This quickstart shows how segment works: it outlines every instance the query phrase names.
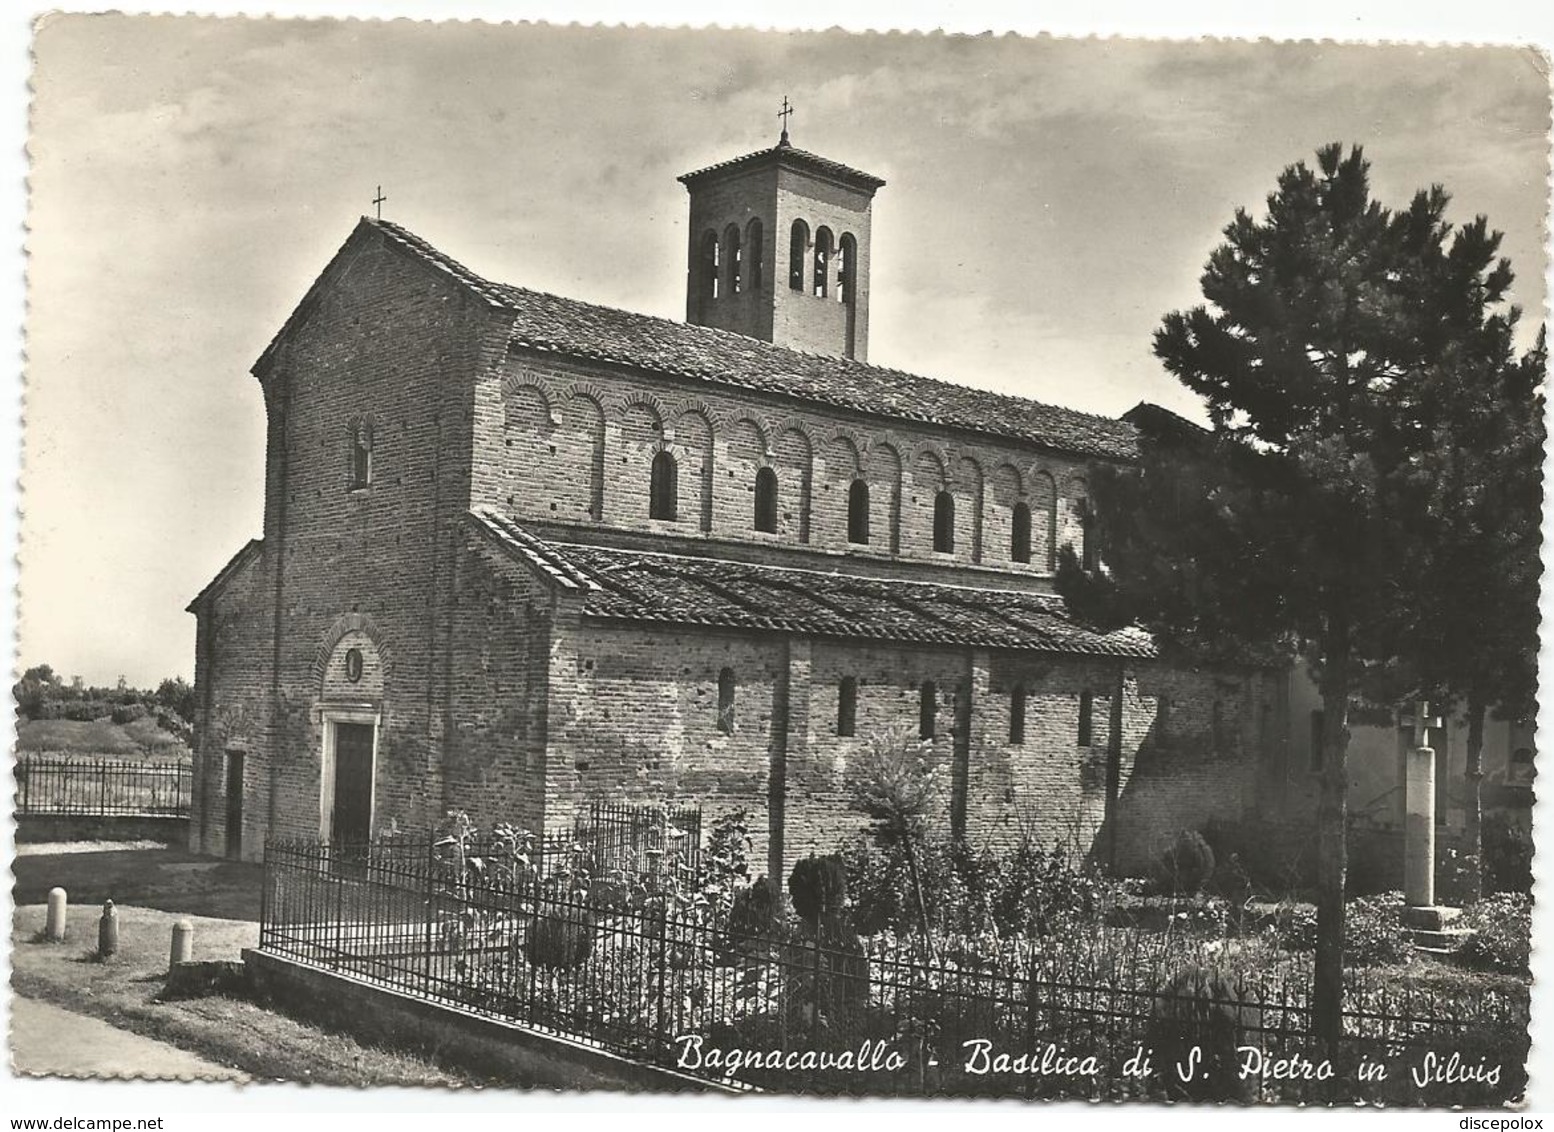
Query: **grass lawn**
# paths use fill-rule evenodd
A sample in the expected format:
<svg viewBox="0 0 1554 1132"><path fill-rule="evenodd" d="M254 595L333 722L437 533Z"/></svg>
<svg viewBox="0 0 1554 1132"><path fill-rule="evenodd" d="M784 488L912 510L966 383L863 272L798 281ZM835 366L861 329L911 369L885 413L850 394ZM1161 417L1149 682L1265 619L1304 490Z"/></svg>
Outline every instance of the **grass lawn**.
<svg viewBox="0 0 1554 1132"><path fill-rule="evenodd" d="M191 759L190 748L175 735L162 729L152 717L121 725L106 718L90 722L60 719L24 720L18 722L16 749L20 752L86 756L93 755L159 762Z"/></svg>
<svg viewBox="0 0 1554 1132"><path fill-rule="evenodd" d="M257 922L260 912L261 866L257 863L229 861L167 848L126 851L123 846L108 844L94 851L89 842L65 846L21 845L13 862L15 904L42 904L53 886L66 888L80 931L89 919L93 924L103 899L113 899L118 905L132 904L173 912Z"/></svg>
<svg viewBox="0 0 1554 1132"><path fill-rule="evenodd" d="M172 923L183 917L195 923L195 959L237 959L242 948L257 944L259 925L251 922L184 915L136 906L119 906L120 951L112 960L96 961L96 909L72 908L69 937L61 944L38 942L46 912L40 905L18 906L13 923L12 990L171 1044L247 1074L258 1081L277 1080L348 1086L455 1086L522 1082L493 1082L405 1055L369 1048L350 1038L313 1028L245 1001L223 997L157 1002L164 983Z"/></svg>

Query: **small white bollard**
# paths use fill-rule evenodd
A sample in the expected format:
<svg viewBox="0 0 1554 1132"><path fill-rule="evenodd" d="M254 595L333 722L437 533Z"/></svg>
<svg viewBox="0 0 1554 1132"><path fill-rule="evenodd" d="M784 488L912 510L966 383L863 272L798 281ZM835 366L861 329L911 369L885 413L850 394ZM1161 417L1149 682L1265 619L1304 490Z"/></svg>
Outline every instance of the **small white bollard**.
<svg viewBox="0 0 1554 1132"><path fill-rule="evenodd" d="M192 960L194 927L190 920L179 920L173 925L171 939L170 968Z"/></svg>
<svg viewBox="0 0 1554 1132"><path fill-rule="evenodd" d="M45 937L52 942L61 942L65 939L67 924L67 893L63 887L55 887L48 892L45 932Z"/></svg>

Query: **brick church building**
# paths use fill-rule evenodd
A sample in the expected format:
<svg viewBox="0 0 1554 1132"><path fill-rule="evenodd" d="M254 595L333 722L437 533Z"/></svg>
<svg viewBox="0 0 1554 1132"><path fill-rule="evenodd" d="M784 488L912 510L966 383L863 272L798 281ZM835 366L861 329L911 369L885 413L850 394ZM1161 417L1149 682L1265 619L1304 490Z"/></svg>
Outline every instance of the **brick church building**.
<svg viewBox="0 0 1554 1132"><path fill-rule="evenodd" d="M1045 840L1071 839L1124 870L1143 867L1178 830L1276 812L1286 792L1287 674L1167 668L1142 632L1097 635L1071 622L1051 585L1058 548L1067 542L1086 555L1086 471L1097 462L1130 460L1135 432L1128 423L868 365L871 203L883 180L792 146L780 144L683 176L690 203L686 322L668 321L489 281L394 223L363 218L256 363L268 419L263 536L241 550L195 600L199 708L193 845L206 852L257 857L267 836L344 839L435 825L450 808L535 829L562 827L590 799L700 804L708 815L748 808L773 872L852 837L864 820L848 809L850 766L874 736L896 727L930 738L948 780L942 824L980 845L1031 827Z"/></svg>

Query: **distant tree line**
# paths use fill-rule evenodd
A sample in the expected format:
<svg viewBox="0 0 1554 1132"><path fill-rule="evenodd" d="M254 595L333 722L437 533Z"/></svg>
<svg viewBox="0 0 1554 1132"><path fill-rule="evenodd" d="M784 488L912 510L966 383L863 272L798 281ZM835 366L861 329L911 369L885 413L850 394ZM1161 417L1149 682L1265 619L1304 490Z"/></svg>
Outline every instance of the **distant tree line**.
<svg viewBox="0 0 1554 1132"><path fill-rule="evenodd" d="M187 739L191 733L195 707L194 687L180 676L163 679L154 690L132 687L122 675L114 686L89 686L78 676L67 682L47 663L28 668L13 686L13 697L21 720L61 719L88 722L107 718L118 725L154 717L163 728Z"/></svg>

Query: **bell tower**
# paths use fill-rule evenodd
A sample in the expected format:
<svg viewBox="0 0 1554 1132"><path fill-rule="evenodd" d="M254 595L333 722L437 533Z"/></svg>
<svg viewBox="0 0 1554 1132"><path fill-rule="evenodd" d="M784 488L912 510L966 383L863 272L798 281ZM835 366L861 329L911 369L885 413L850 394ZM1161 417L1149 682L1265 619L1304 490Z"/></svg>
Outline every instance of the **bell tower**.
<svg viewBox="0 0 1554 1132"><path fill-rule="evenodd" d="M884 180L792 146L786 126L777 145L680 176L690 198L686 318L689 323L728 330L803 351L867 361L871 205Z"/></svg>

